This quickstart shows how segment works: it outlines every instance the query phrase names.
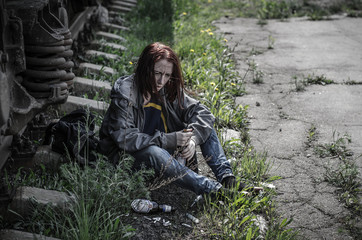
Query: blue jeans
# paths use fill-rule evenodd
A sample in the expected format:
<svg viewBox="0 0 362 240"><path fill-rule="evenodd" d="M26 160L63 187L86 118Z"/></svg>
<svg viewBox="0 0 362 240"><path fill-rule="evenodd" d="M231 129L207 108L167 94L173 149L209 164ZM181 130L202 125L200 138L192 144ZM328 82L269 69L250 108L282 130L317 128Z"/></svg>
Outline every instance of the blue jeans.
<svg viewBox="0 0 362 240"><path fill-rule="evenodd" d="M231 166L225 155L216 133L214 129L206 142L200 145L203 155L216 177L218 182L212 180L202 175L196 173L187 167L179 163L168 151L157 146L151 146L131 154L135 159L134 167L139 168L144 165L155 170L155 176L160 177L164 180L170 179L171 180L181 187L185 188L194 192L197 194L206 194L217 191L221 186L220 182L227 176L233 176Z"/></svg>

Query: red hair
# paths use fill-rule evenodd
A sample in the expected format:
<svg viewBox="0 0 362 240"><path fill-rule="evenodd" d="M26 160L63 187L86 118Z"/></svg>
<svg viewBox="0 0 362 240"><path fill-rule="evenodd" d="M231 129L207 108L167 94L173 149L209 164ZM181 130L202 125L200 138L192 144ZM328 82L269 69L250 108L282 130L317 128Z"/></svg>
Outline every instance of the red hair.
<svg viewBox="0 0 362 240"><path fill-rule="evenodd" d="M151 95L155 95L159 97L156 89L156 82L154 73L154 69L155 63L159 61L164 59L173 64L173 68L171 77L164 87L165 94L168 101L173 102L177 98L180 106L182 106L183 100L184 82L181 69L180 62L176 54L170 47L158 42L150 44L144 49L139 58L135 72L135 80L137 84L139 90L141 94L146 95L147 93Z"/></svg>

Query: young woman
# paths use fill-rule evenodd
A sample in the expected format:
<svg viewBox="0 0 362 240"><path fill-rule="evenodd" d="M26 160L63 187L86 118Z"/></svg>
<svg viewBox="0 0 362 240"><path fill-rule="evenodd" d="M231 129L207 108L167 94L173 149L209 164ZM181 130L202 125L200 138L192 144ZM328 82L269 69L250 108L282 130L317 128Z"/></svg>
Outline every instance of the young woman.
<svg viewBox="0 0 362 240"><path fill-rule="evenodd" d="M100 131L100 139L99 150L104 154L114 163L118 163L120 154L126 152L135 157L134 168L139 169L142 165L154 169L157 178L172 179L180 186L193 191L197 194L207 194L218 191L223 186L230 187L235 184L235 179L229 162L226 158L213 126L214 122L214 117L206 107L186 94L179 59L169 46L157 42L149 45L144 49L138 61L134 75L122 77L116 81L111 93L112 101L103 121ZM195 154L195 148L199 144L203 155L216 177L217 182L199 174L187 167ZM180 157L186 164L176 159L174 153L179 149Z"/></svg>

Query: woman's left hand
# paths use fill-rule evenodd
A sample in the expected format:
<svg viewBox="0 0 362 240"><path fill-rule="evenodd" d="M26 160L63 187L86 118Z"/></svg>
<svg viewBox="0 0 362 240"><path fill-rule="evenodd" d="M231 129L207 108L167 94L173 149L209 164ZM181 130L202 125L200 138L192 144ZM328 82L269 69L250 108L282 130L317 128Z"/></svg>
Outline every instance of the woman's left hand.
<svg viewBox="0 0 362 240"><path fill-rule="evenodd" d="M193 156L195 152L196 148L196 144L194 140L192 139L191 138L184 150L182 151L181 156L187 160L190 160Z"/></svg>

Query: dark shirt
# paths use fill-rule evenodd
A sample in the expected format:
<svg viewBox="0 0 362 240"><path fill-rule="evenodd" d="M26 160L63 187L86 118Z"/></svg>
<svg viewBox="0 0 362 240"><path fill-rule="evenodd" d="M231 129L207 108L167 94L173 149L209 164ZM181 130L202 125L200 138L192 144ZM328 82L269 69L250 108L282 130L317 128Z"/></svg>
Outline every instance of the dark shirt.
<svg viewBox="0 0 362 240"><path fill-rule="evenodd" d="M152 98L150 102L143 106L144 107L145 115L145 123L143 131L143 133L146 133L150 135L154 135L155 130L159 130L159 131L167 133L167 128L165 118L162 112L162 107L158 102L157 100Z"/></svg>

